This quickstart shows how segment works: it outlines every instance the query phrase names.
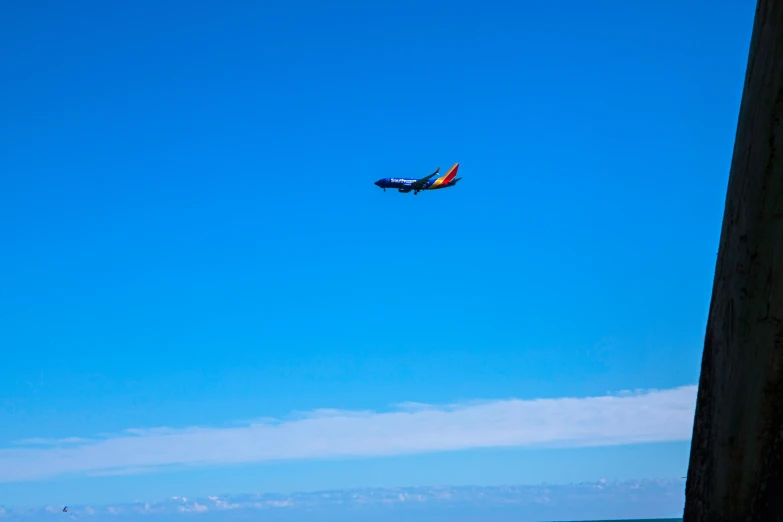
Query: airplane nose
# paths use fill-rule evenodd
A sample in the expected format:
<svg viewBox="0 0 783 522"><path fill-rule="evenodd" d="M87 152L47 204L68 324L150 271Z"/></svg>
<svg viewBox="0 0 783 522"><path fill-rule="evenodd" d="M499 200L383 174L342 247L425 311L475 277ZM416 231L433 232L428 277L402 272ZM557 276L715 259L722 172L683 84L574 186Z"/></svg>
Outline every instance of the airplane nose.
<svg viewBox="0 0 783 522"><path fill-rule="evenodd" d="M380 186L380 181L377 181L373 183L375 184L373 185Z"/></svg>

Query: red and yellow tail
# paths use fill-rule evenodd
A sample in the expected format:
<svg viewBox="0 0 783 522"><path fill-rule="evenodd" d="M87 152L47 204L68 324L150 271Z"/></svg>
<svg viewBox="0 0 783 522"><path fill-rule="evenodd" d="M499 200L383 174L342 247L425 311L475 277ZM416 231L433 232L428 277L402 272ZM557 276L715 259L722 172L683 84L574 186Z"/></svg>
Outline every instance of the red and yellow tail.
<svg viewBox="0 0 783 522"><path fill-rule="evenodd" d="M459 163L455 163L444 175L436 179L435 182L428 188L436 188L445 185L449 183L456 177L459 166Z"/></svg>

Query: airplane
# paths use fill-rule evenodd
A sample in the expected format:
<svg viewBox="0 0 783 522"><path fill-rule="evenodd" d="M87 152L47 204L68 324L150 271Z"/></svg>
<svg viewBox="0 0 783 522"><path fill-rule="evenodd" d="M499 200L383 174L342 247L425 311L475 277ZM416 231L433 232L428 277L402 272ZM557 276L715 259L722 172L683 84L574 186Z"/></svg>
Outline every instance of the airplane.
<svg viewBox="0 0 783 522"><path fill-rule="evenodd" d="M435 172L425 177L419 179L397 178L384 178L373 183L385 191L388 188L395 188L402 193L407 193L413 191L414 195L417 195L419 191L441 189L454 186L461 178L455 178L459 167L459 163L455 163L444 175L433 180L430 179L437 175L439 171L439 166Z"/></svg>

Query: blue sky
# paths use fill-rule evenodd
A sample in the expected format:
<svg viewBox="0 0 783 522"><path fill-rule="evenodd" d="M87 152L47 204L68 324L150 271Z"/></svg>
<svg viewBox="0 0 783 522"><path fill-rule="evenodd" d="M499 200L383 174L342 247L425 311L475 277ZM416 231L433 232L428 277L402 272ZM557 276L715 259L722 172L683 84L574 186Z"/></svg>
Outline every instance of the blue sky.
<svg viewBox="0 0 783 522"><path fill-rule="evenodd" d="M486 2L261 3L149 2L126 5L76 1L64 5L7 1L0 17L0 255L0 426L0 460L8 471L0 483L0 503L115 502L170 495L402 485L527 483L681 476L687 468L690 406L698 373L726 185L755 5L751 1L566 4ZM217 439L261 418L297 429L302 416L338 423L359 416L369 450L353 456L331 450L354 430L327 432L318 451L286 449L284 457L216 453L212 463L194 465L191 454L163 470L151 455L150 429L166 428L176 444L188 430L218 430ZM436 409L435 431L459 444L377 442L385 414L402 410L414 415ZM531 425L508 427L527 400L599 397L591 417L571 418L570 401L551 403L567 423L536 410L536 421L553 428L549 440L530 441ZM386 176L422 176L460 161L463 181L455 188L412 196L379 190L372 182ZM623 407L654 410L670 433L589 430L626 417ZM110 476L88 476L121 447L127 457ZM427 431L407 421L391 425L404 440ZM190 449L203 452L218 442L200 433ZM31 459L50 472L22 479ZM627 397L617 393L639 389L670 390ZM257 448L256 432L247 432L245 448Z"/></svg>

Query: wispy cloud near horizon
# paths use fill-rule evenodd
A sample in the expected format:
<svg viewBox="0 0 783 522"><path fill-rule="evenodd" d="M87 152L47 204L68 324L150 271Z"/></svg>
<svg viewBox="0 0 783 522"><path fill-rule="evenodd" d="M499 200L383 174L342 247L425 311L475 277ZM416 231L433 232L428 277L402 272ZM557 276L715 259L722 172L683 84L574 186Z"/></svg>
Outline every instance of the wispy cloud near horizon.
<svg viewBox="0 0 783 522"><path fill-rule="evenodd" d="M540 448L600 446L688 440L691 435L697 388L691 385L665 390L652 390L599 397L481 401L443 406L407 403L399 410L390 412L318 410L291 420L264 419L241 426L213 427L130 429L121 434L90 440L67 437L59 440L29 439L25 442L37 446L0 449L0 482L39 480L65 474L96 474L147 473L173 465L208 465L250 463L274 460L385 456L494 447L525 447Z"/></svg>
<svg viewBox="0 0 783 522"><path fill-rule="evenodd" d="M288 494L244 494L192 497L175 496L166 499L104 505L68 505L70 519L126 521L187 521L197 514L199 521L221 522L260 519L272 522L300 522L314 520L321 522L371 521L388 522L402 520L426 522L435 519L453 519L458 513L460 520L505 520L517 522L548 520L573 520L587 517L591 520L622 519L636 519L671 516L683 512L685 480L671 479L609 481L556 485L458 486L433 486L345 489L295 492ZM64 519L60 506L49 505L25 509L0 506L0 512L8 522L21 522Z"/></svg>

